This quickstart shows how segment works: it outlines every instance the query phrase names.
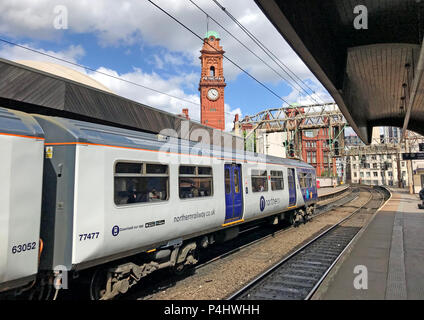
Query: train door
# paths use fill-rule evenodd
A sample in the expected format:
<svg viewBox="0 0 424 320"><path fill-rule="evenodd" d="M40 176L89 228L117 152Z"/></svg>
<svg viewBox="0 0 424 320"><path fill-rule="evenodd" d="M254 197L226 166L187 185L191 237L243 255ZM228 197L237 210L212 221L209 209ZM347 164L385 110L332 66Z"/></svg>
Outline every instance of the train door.
<svg viewBox="0 0 424 320"><path fill-rule="evenodd" d="M225 164L225 188L226 210L225 223L235 221L241 219L243 212L242 182L241 165L239 164Z"/></svg>
<svg viewBox="0 0 424 320"><path fill-rule="evenodd" d="M295 169L293 168L288 168L288 179L289 197L289 207L295 206L296 204L296 192L295 173Z"/></svg>

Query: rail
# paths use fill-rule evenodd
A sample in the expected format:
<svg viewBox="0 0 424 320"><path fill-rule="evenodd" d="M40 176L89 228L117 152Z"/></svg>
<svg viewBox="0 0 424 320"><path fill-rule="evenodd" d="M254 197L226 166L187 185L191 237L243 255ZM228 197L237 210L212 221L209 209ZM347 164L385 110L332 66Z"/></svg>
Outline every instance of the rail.
<svg viewBox="0 0 424 320"><path fill-rule="evenodd" d="M379 187L375 188L365 187L372 192L367 202L358 208L347 217L332 227L326 230L272 267L260 275L244 287L229 297L228 300L263 299L309 299L313 294L342 255L356 237L362 227L349 227L341 226L341 224L353 217L356 213L373 209L378 210L388 198L388 191L384 188Z"/></svg>

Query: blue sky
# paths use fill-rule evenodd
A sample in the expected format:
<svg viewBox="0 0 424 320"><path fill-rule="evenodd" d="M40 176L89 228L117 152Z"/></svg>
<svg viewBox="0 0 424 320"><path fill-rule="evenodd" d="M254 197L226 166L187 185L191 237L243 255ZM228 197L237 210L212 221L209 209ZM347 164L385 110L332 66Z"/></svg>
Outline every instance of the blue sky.
<svg viewBox="0 0 424 320"><path fill-rule="evenodd" d="M174 113L180 113L182 108L189 107L192 119L199 120L199 97L198 86L200 75L200 51L202 42L145 0L124 1L104 0L81 1L57 0L33 1L29 0L11 1L0 0L0 34L2 38L90 67L193 102L192 104L165 96L86 70L79 70L94 78L116 93L145 104ZM316 91L314 99L299 92L291 82L282 79L217 25L209 19L209 29L217 31L221 36L221 44L229 57L288 102L311 104L315 100L328 102L332 99L266 18L252 0L220 0L221 4L259 39L300 78ZM224 74L227 84L225 94L227 130L231 129L231 123L236 112L242 116L255 114L263 109L281 107L283 102L227 61L224 61ZM200 36L206 33L206 16L188 0L178 0L174 1L156 0L157 4L180 20ZM211 0L192 0L274 68L278 68ZM1 45L0 57L13 60L52 60L10 45ZM58 15L56 9L59 5L66 10L68 29L60 30L53 27Z"/></svg>

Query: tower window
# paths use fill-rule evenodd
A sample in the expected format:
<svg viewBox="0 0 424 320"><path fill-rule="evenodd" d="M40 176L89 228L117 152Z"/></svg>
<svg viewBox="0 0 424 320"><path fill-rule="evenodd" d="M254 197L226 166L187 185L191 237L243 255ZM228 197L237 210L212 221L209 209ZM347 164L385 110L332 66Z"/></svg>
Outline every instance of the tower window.
<svg viewBox="0 0 424 320"><path fill-rule="evenodd" d="M210 76L214 77L215 75L215 68L216 67L212 66L210 68Z"/></svg>

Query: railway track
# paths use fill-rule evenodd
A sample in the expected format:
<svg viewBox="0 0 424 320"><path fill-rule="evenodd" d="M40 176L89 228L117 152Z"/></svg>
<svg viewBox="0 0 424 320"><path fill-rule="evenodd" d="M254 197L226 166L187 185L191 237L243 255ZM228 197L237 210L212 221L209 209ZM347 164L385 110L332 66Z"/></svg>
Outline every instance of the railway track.
<svg viewBox="0 0 424 320"><path fill-rule="evenodd" d="M176 282L217 261L225 258L255 244L259 243L267 239L289 231L295 227L291 225L282 225L272 226L265 223L244 229L237 238L233 241L211 247L200 256L200 262L188 272L170 277L169 273L165 276L166 280L162 280L158 282L153 274L153 279L148 279L144 282L141 296L151 297L149 296L173 286ZM359 188L353 187L347 192L343 194L343 198L336 200L329 204L318 206L312 218L313 219L334 209L347 204L359 197ZM130 294L125 298L130 300L133 294ZM164 275L158 275L158 278L164 278ZM138 292L137 296L140 297Z"/></svg>
<svg viewBox="0 0 424 320"><path fill-rule="evenodd" d="M229 244L226 244L215 249L210 249L208 253L208 257L194 268L196 270L200 269L211 263L228 256L247 247L258 243L283 232L287 232L291 229L297 227L292 225L289 226L277 227L278 229L273 228L258 230L261 226L259 225L242 231L240 234L245 234L253 230L257 230L256 233L252 233L244 238L240 238L237 242L235 241L230 245L234 248L228 248ZM355 187L348 195L331 203L317 207L316 212L312 217L312 219L328 212L338 207L340 207L356 199L359 195L359 188Z"/></svg>
<svg viewBox="0 0 424 320"><path fill-rule="evenodd" d="M347 217L332 227L322 233L285 258L256 278L251 282L229 297L228 300L298 300L309 299L313 294L343 253L348 247L358 233L362 228L362 226L344 226L346 222L361 213L371 214L380 208L386 199L384 193L371 188L371 193L367 202Z"/></svg>

